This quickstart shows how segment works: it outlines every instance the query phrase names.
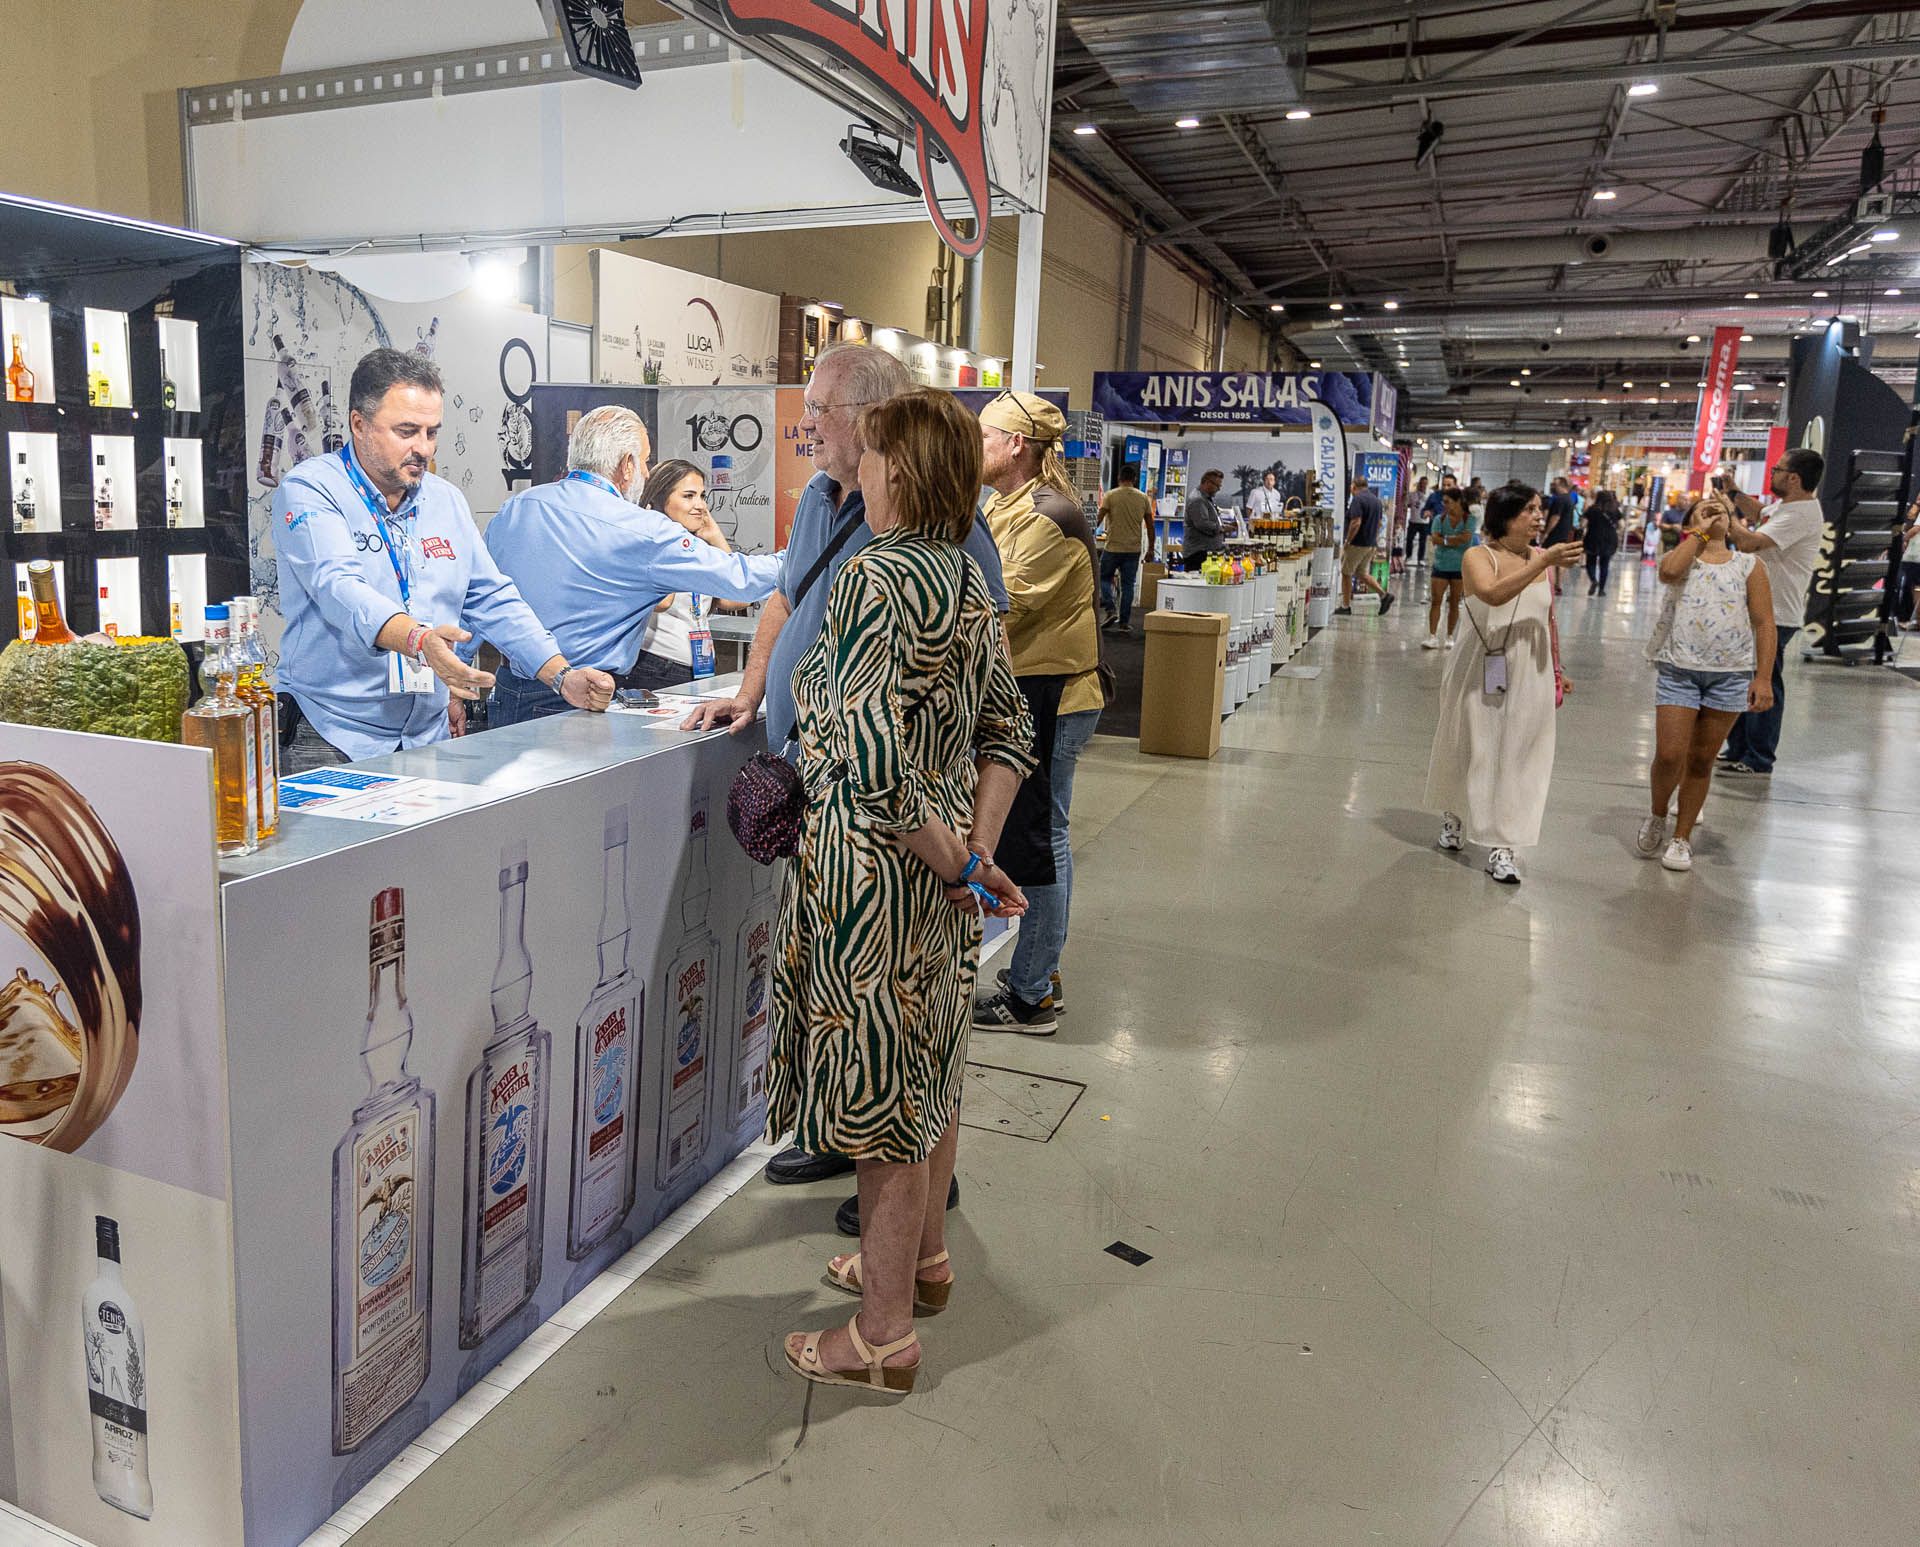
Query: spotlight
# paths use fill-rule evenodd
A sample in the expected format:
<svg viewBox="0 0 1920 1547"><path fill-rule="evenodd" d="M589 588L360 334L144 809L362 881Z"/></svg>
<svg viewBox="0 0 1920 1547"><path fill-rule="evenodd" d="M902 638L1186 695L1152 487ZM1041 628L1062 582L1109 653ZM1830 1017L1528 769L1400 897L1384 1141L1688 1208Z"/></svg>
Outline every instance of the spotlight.
<svg viewBox="0 0 1920 1547"><path fill-rule="evenodd" d="M1423 168L1432 160L1445 133L1445 125L1436 119L1428 119L1423 125L1417 137L1414 162L1416 169Z"/></svg>
<svg viewBox="0 0 1920 1547"><path fill-rule="evenodd" d="M839 147L874 187L905 196L918 197L922 191L919 184L903 167L900 157L901 143L895 140L889 147L877 129L852 123Z"/></svg>

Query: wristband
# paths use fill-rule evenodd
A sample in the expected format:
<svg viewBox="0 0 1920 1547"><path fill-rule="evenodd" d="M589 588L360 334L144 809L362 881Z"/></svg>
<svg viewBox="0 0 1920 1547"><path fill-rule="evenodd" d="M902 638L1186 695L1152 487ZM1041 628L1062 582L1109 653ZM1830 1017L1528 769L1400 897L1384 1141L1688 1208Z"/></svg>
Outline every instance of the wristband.
<svg viewBox="0 0 1920 1547"><path fill-rule="evenodd" d="M423 660L424 642L431 630L426 625L416 625L407 634L403 653L418 663Z"/></svg>
<svg viewBox="0 0 1920 1547"><path fill-rule="evenodd" d="M967 885L971 878L980 867L982 862L979 854L971 854L968 863L959 876L949 885L955 888Z"/></svg>

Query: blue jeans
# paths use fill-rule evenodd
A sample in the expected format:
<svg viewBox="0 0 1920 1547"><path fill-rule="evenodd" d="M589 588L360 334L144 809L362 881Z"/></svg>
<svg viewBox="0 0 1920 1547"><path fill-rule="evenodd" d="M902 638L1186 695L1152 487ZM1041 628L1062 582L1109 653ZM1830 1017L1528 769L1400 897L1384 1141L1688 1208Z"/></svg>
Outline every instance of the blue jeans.
<svg viewBox="0 0 1920 1547"><path fill-rule="evenodd" d="M1772 772L1776 761L1784 710L1783 665L1789 642L1798 630L1793 627L1776 625L1777 645L1772 674L1773 704L1764 712L1746 712L1734 725L1726 742L1726 756L1763 772Z"/></svg>
<svg viewBox="0 0 1920 1547"><path fill-rule="evenodd" d="M543 682L522 678L503 663L497 674L488 703L488 728L497 728L566 712L573 707Z"/></svg>
<svg viewBox="0 0 1920 1547"><path fill-rule="evenodd" d="M1093 736L1101 711L1087 710L1060 715L1056 723L1051 782L1052 808L1051 832L1056 878L1054 884L1025 888L1029 909L1021 921L1009 975L1009 987L1023 1000L1035 1004L1051 992L1051 975L1058 970L1067 936L1073 871L1069 817L1077 759Z"/></svg>
<svg viewBox="0 0 1920 1547"><path fill-rule="evenodd" d="M1130 625L1137 574L1141 558L1140 553L1103 552L1100 557L1099 586L1099 599L1102 605L1116 614L1120 625ZM1115 606L1111 582L1117 574L1119 581L1119 605Z"/></svg>

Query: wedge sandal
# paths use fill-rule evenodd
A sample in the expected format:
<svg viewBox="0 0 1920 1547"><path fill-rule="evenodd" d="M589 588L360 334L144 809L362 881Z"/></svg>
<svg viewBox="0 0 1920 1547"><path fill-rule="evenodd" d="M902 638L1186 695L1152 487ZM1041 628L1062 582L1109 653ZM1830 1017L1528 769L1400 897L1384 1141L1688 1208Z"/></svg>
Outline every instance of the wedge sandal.
<svg viewBox="0 0 1920 1547"><path fill-rule="evenodd" d="M935 1267L948 1262L951 1254L943 1251L935 1256L917 1261L913 1305L917 1312L935 1314L947 1308L955 1280L936 1281L926 1280L918 1276L919 1270ZM826 1282L831 1286L855 1295L864 1293L859 1268L861 1253L856 1253L849 1256L830 1260L825 1276Z"/></svg>
<svg viewBox="0 0 1920 1547"><path fill-rule="evenodd" d="M785 1356L791 1368L804 1379L821 1385L846 1387L888 1395L903 1395L912 1392L920 1366L919 1360L908 1366L886 1366L885 1359L918 1345L917 1332L910 1332L903 1338L877 1347L868 1344L859 1331L857 1311L846 1327L855 1353L865 1366L863 1371L838 1371L827 1368L820 1362L819 1351L825 1332L790 1333L784 1341Z"/></svg>

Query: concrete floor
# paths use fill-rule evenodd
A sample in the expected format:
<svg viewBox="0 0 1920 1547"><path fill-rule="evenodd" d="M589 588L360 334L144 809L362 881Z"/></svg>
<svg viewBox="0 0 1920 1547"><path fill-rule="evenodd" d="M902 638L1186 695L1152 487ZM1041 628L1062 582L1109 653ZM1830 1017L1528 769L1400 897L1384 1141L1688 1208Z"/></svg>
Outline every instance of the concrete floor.
<svg viewBox="0 0 1920 1547"><path fill-rule="evenodd" d="M1212 764L1142 759L1128 742L1096 741L1077 786L1078 898L1066 969L1071 1005L1058 1039L976 1038L974 1058L1086 1082L1087 1092L1051 1144L964 1133L953 1309L926 1323L923 1389L896 1407L806 1387L779 1368L779 1334L845 1317L850 1304L819 1285L842 1185L745 1189L553 1358L353 1540L356 1547L610 1547L657 1542L1104 1544L1900 1544L1919 1540L1920 936L1920 688L1890 673L1790 663L1785 761L1770 785L1724 786L1711 798L1691 877L1633 857L1652 727L1648 571L1637 594L1561 604L1575 694L1564 710L1548 830L1516 891L1431 848L1435 822L1419 808L1442 656L1420 652L1416 604L1380 620L1342 620L1306 657L1327 667L1316 681L1278 681L1231 721ZM1103 1252L1117 1238L1153 1255L1136 1268Z"/></svg>

